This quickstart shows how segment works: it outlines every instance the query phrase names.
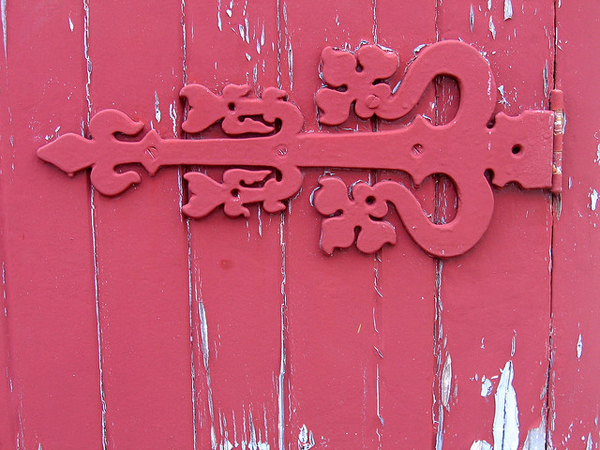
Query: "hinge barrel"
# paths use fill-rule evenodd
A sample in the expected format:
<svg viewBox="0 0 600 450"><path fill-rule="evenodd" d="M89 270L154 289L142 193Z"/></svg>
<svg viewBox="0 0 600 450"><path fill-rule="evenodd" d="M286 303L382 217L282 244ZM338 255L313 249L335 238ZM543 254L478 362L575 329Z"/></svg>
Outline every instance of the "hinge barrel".
<svg viewBox="0 0 600 450"><path fill-rule="evenodd" d="M553 150L552 179L552 187L551 191L556 194L562 192L562 168L563 146L563 138L566 122L566 118L564 110L564 93L560 90L552 90L551 93L550 100L551 108L554 113L554 127Z"/></svg>

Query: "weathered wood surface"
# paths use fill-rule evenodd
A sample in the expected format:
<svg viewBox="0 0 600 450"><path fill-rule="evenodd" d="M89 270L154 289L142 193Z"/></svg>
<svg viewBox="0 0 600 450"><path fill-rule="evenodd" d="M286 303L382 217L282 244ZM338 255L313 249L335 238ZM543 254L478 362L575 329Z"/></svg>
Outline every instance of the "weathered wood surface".
<svg viewBox="0 0 600 450"><path fill-rule="evenodd" d="M596 5L555 5L549 1L421 2L417 0L361 2L288 1L132 2L56 0L35 4L1 1L3 44L0 54L1 154L0 252L2 267L0 330L0 449L230 449L388 448L485 449L600 448L597 338L598 181L597 48L590 40L600 13ZM398 243L368 256L353 247L328 256L318 247L321 217L309 202L322 170L306 170L302 191L281 214L271 215L254 205L249 218L229 219L219 210L203 220L187 220L179 210L186 197L182 175L187 171L205 171L218 178L222 170L197 167L168 168L114 199L93 192L85 173L71 178L36 158L35 149L65 132L86 132L91 114L113 106L154 128L163 138L184 137L181 126L185 113L178 91L187 83L202 83L218 93L226 83L249 84L258 95L271 85L286 90L305 115L305 132L358 133L390 129L406 123L353 119L338 127L319 126L314 96L322 81L318 74L321 49L328 45L354 51L364 40L397 50L403 69L419 46L446 39L461 39L483 52L493 68L499 90L497 110L514 115L528 109L547 109L549 92L555 84L565 92L568 122L565 140L565 189L560 200L543 191L522 192L516 185L495 191L495 213L484 239L467 255L442 261L427 256L410 240L395 217ZM416 111L440 123L456 111L458 93L451 81L441 78L427 93ZM414 192L437 221L451 219L455 192L446 179L437 176ZM411 186L406 174L364 170L335 171L345 182L399 180ZM203 136L223 136L214 127Z"/></svg>

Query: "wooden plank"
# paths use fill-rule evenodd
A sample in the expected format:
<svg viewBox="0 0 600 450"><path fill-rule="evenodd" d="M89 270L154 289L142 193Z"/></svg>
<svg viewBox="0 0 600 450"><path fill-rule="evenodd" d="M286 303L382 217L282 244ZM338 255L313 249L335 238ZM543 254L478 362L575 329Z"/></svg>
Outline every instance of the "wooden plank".
<svg viewBox="0 0 600 450"><path fill-rule="evenodd" d="M390 219L397 229L397 244L392 247L385 246L378 256L378 290L382 296L376 302L378 321L377 347L381 350L383 357L378 363L380 383L380 408L383 421L379 431L383 448L430 448L434 446L435 431L432 390L435 372L434 346L435 320L435 260L423 252L410 238L396 215L392 213ZM390 84L395 87L406 66L414 57L414 51L422 45L436 42L435 2L410 1L398 2L381 0L376 3L375 14L378 43L397 52L400 58L399 74L393 77ZM434 214L435 182L431 179L413 192L428 211ZM433 84L414 112L434 119L436 112L435 92ZM392 179L412 188L412 182L406 174L380 171L376 173L377 181ZM382 130L404 126L414 115L391 123L378 120L377 129Z"/></svg>
<svg viewBox="0 0 600 450"><path fill-rule="evenodd" d="M598 63L600 50L595 42L599 35L600 4L596 2L581 2L577 4L558 2L557 21L556 87L564 91L568 124L564 135L563 184L562 201L557 204L560 213L554 229L553 266L553 339L552 404L550 430L552 446L557 449L577 448L600 449L600 429L598 423L598 409L600 402L597 375L600 370L600 357L597 350L600 331L599 309L597 303L600 281L598 275L598 259L600 254L598 193L600 189L599 155L600 119L597 102L599 91Z"/></svg>
<svg viewBox="0 0 600 450"><path fill-rule="evenodd" d="M498 448L534 448L545 446L545 420L547 411L548 337L550 314L550 250L552 217L549 193L523 192L513 185L495 192L495 207L491 225L480 243L466 255L443 262L439 267L440 283L439 291L441 322L440 350L442 359L447 363L440 373L440 392L436 393L442 433L437 445L451 448L469 448L476 441L484 441ZM489 60L496 78L499 103L497 109L515 115L524 110L548 108L548 92L552 85L553 51L553 10L547 2L535 1L520 4L494 1L478 5L468 1L442 2L438 7L438 27L440 39L462 39L480 49Z"/></svg>
<svg viewBox="0 0 600 450"><path fill-rule="evenodd" d="M194 322L194 349L198 413L198 448L281 448L280 414L282 397L279 389L281 369L282 244L280 216L267 213L261 206L251 205L249 218L228 218L220 207L208 217L188 223L190 232ZM185 11L186 35L186 74L188 83L200 83L219 95L226 83L247 84L252 87L252 96L260 95L266 87L277 86L277 57L278 39L276 1L251 2L243 1L223 1L210 3L187 2ZM201 170L217 180L222 180L223 169L190 168L190 170ZM201 137L224 137L222 131L216 126L203 133Z"/></svg>
<svg viewBox="0 0 600 450"><path fill-rule="evenodd" d="M362 254L354 247L327 256L319 247L321 216L310 205L311 194L325 170L306 170L302 192L291 204L285 218L285 289L287 304L285 345L288 365L285 419L287 445L310 446L312 437L317 448L327 447L336 448L359 446L364 449L373 449L378 447L377 431L381 427L377 399L377 364L379 358L376 347L376 265L373 255ZM363 40L373 42L373 12L371 3L306 1L301 4L281 1L279 12L281 35L281 82L305 116L305 132L319 131L321 127L317 124L314 97L321 84L318 74L321 50L327 46L354 51ZM322 132L337 133L372 132L372 122L353 119L353 112L349 121L338 127L323 127ZM332 171L349 185L359 180L374 181L372 171Z"/></svg>
<svg viewBox="0 0 600 450"><path fill-rule="evenodd" d="M103 385L105 404L105 437L107 448L165 448L192 449L194 442L190 314L188 279L188 246L186 226L180 211L181 198L180 179L176 168L162 169L151 181L144 173L141 185L115 198L107 198L97 193L93 194L94 222ZM173 137L179 134L177 125L183 115L177 99L183 80L183 36L181 3L145 2L144 7L128 2L89 1L88 67L91 72L90 95L91 113L113 106L146 123L144 130L155 128L162 137Z"/></svg>
<svg viewBox="0 0 600 450"><path fill-rule="evenodd" d="M36 158L35 150L60 134L79 131L85 118L85 62L83 56L83 13L80 2L64 1L41 7L22 2L2 2L3 49L0 53L2 78L2 125L0 142L2 163L2 290L5 294L0 334L8 338L9 364L2 377L9 385L11 399L0 398L0 448L75 448L98 449L102 447L102 434L98 350L94 293L94 275L88 178L84 173L72 179Z"/></svg>

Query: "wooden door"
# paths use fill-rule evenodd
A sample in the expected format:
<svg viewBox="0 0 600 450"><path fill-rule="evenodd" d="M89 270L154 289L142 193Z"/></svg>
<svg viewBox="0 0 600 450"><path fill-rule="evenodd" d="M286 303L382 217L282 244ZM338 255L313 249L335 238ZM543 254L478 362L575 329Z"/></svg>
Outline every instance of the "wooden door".
<svg viewBox="0 0 600 450"><path fill-rule="evenodd" d="M362 448L367 449L596 449L600 447L598 369L598 200L599 130L596 34L600 10L596 3L539 0L435 1L198 0L125 2L92 0L3 1L1 5L3 49L0 53L1 143L0 219L2 274L0 329L0 449L174 449L265 450ZM417 186L408 173L374 161L386 136L424 121L440 129L455 119L467 100L453 77L435 76L412 111L399 118L360 114L357 102L338 123L328 122L318 92L335 78L323 49L330 47L330 61L355 61L357 75L371 68L358 54L399 61L399 70L372 78L402 92L405 69L442 41L454 41L451 48L471 48L496 81L494 112L516 117L527 111L549 110L550 91L561 88L568 122L564 138L562 193L511 184L493 190L493 213L482 237L469 249L450 257L417 244L398 204L385 217L385 246L341 245L337 227L329 255L324 194L326 185L404 186L437 227L456 219L463 191L440 169ZM85 159L90 140L103 132L127 149L149 135L145 162L165 158L164 142L193 149L153 174L125 158L107 179L96 166L70 176L38 158L38 150L73 132L65 164ZM278 148L273 160L305 159L295 193L251 202L246 212L238 199L268 175L264 190L300 173L253 169L252 151L263 152L257 142L261 134L287 132L284 118L304 122L298 135L321 144ZM319 145L366 163L326 164ZM285 115L259 121L255 110L270 99ZM136 183L124 192L98 180L124 180L122 173ZM226 207L208 204L228 189ZM490 133L504 136L498 121L490 123ZM200 113L217 117L199 127ZM222 164L230 155L241 155L235 164ZM465 170L471 161L461 158L455 166ZM236 176L237 189L222 188ZM440 134L441 147L455 144ZM528 140L544 138L528 129ZM344 87L329 89L344 97ZM243 103L249 112L234 112Z"/></svg>

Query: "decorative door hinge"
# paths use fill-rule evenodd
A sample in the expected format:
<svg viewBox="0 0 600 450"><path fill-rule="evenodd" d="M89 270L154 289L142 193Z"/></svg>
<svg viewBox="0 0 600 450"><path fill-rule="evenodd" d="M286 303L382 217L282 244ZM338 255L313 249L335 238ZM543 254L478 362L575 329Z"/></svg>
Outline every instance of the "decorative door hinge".
<svg viewBox="0 0 600 450"><path fill-rule="evenodd" d="M91 167L91 184L104 195L116 195L142 180L137 172L120 168L126 164L139 163L153 176L162 166L181 165L235 167L226 169L220 181L194 170L186 173L189 201L182 211L191 218L202 218L221 205L228 216L249 216L248 204L261 202L266 211L274 213L285 209L284 201L292 197L300 190L303 180L301 168L317 167L398 170L409 174L417 187L428 177L438 174L448 175L456 187L458 206L456 217L446 225L433 223L409 188L398 182L386 180L371 185L361 180L349 187L336 176L322 176L312 198L312 205L323 215L321 245L327 253L356 244L361 251L369 253L396 242L396 230L384 219L392 203L414 242L435 257L449 257L465 253L478 242L488 227L493 212L494 196L485 172L492 173L491 184L499 188L512 181L528 189L547 189L552 187L553 142L556 138L553 111L526 111L517 117L494 113L497 93L494 78L488 63L476 49L460 41L443 41L423 48L409 66L396 93L386 81L398 71L399 61L397 55L374 45L363 45L354 54L327 47L322 51L322 77L326 85L316 93L320 124L335 126L346 122L352 110L363 119L374 117L391 121L407 116L437 76L444 75L457 79L461 103L451 123L437 126L419 114L409 125L379 132L302 133L303 115L289 100L286 92L272 87L264 90L261 98L251 98L248 85L227 85L218 96L202 85L186 85L181 92L189 107L182 130L193 136L217 123L225 134L236 138L162 139L154 129L139 137L144 125L115 110L103 110L94 115L89 124L89 137L67 134L38 149L37 156L70 174Z"/></svg>

